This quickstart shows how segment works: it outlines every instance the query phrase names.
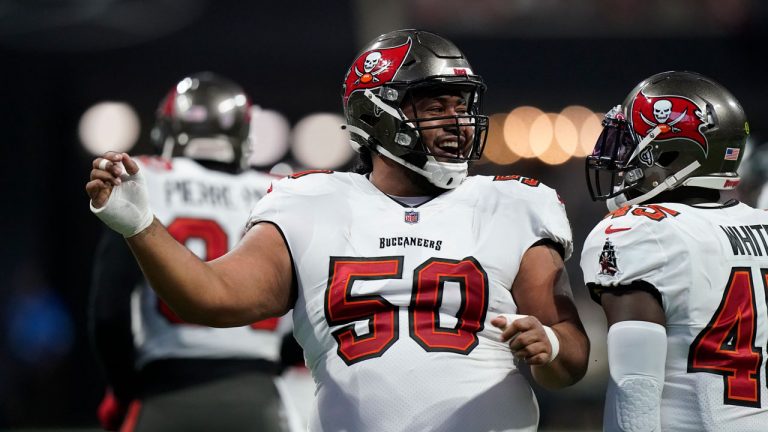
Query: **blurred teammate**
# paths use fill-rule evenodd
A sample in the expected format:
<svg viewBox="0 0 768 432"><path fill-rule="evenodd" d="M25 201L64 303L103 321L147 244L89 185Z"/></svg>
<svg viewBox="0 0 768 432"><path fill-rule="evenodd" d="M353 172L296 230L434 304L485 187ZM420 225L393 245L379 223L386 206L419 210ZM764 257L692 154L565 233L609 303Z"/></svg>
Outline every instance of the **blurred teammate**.
<svg viewBox="0 0 768 432"><path fill-rule="evenodd" d="M121 235L109 231L100 244L96 257L92 291L91 330L97 354L104 367L111 390L100 407L99 415L103 428L142 431L281 431L280 402L273 380L277 367L281 336L276 333L278 321L274 318L231 329L217 329L184 322L156 295L143 277ZM166 225L171 236L207 262L222 256L237 243L243 233L248 211L266 191L274 177L243 169L249 132L250 102L240 86L225 78L211 73L199 73L183 78L160 103L152 137L164 157L144 156L137 158L150 192L149 201L158 219Z"/></svg>
<svg viewBox="0 0 768 432"><path fill-rule="evenodd" d="M366 174L319 171L297 174L277 183L252 211L248 231L235 250L208 264L187 253L142 203L144 191L141 169L125 154L108 153L95 160L87 188L94 212L108 225L124 235L154 287L186 319L217 326L232 326L280 315L293 308L294 331L317 384L316 403L309 422L310 431L533 431L538 427L538 406L531 387L515 366L515 358L530 364L534 379L553 389L577 382L586 372L589 344L572 301L563 262L572 253L571 233L563 206L554 190L523 176L467 177L468 162L481 157L489 119L480 112L485 86L456 45L433 33L402 29L380 36L362 50L348 70L343 89L343 103L352 140L366 161ZM133 205L138 211L130 216L119 209Z"/></svg>
<svg viewBox="0 0 768 432"><path fill-rule="evenodd" d="M608 353L611 378L605 406L604 429L608 431L762 431L768 424L768 397L765 359L768 342L768 314L766 310L766 290L768 286L768 213L731 199L721 203L719 190L731 190L739 184L738 168L749 129L743 109L730 92L710 79L692 72L664 72L648 78L633 89L623 103L605 116L603 132L587 162L592 199L606 200L611 211L586 239L581 261L585 281L594 299L603 305L608 321Z"/></svg>

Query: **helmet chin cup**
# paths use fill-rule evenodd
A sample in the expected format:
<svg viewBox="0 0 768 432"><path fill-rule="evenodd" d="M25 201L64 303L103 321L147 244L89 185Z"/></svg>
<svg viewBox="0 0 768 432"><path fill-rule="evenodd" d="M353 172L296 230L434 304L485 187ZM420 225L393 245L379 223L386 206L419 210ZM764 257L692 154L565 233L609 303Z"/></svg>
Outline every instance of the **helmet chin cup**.
<svg viewBox="0 0 768 432"><path fill-rule="evenodd" d="M628 202L627 198L623 193L614 197L606 199L605 203L609 211L613 212L613 211L617 210L622 207Z"/></svg>
<svg viewBox="0 0 768 432"><path fill-rule="evenodd" d="M425 165L425 169L430 175L425 175L430 183L442 189L453 189L457 187L461 184L468 174L468 162L457 162L453 163L445 162L439 162L435 160L428 160ZM429 159L434 159L430 157Z"/></svg>
<svg viewBox="0 0 768 432"><path fill-rule="evenodd" d="M447 162L440 162L436 160L432 156L428 156L423 169L400 158L394 155L382 146L377 146L377 152L386 157L425 177L430 183L442 189L453 189L459 186L468 175L468 162L457 162L453 163Z"/></svg>

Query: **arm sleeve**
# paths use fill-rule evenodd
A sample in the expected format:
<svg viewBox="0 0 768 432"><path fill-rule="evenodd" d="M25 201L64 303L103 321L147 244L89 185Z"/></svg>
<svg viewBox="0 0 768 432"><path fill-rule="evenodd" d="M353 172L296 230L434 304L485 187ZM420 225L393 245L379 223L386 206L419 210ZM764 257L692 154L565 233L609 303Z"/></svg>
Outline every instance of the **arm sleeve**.
<svg viewBox="0 0 768 432"><path fill-rule="evenodd" d="M611 326L608 333L608 355L610 375L604 411L604 431L633 432L647 432L660 431L660 406L665 377L665 366L667 346L666 332L664 326L644 321L622 321Z"/></svg>
<svg viewBox="0 0 768 432"><path fill-rule="evenodd" d="M135 397L137 392L137 375L134 364L135 360L135 351L131 328L131 294L143 277L139 267L124 240L119 234L106 229L98 245L94 261L90 293L90 307L88 313L88 327L92 347L105 375L108 384L119 401L129 401Z"/></svg>

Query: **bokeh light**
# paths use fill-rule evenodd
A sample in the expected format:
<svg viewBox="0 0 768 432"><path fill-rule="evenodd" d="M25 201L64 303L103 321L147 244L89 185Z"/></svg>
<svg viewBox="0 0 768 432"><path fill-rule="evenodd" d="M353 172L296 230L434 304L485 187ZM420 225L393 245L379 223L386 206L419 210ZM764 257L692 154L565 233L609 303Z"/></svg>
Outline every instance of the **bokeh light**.
<svg viewBox="0 0 768 432"><path fill-rule="evenodd" d="M105 101L94 105L81 116L78 128L79 138L84 148L92 155L100 155L107 151L127 152L136 144L140 131L140 124L138 116L135 111L129 104L122 102Z"/></svg>
<svg viewBox="0 0 768 432"><path fill-rule="evenodd" d="M543 113L539 108L528 106L523 106L514 109L507 117L504 124L504 137L507 144L511 151L523 158L531 158L535 156L531 148L530 141L530 125Z"/></svg>
<svg viewBox="0 0 768 432"><path fill-rule="evenodd" d="M251 122L249 135L251 150L249 158L249 166L262 167L273 165L282 159L289 150L288 139L290 132L290 125L286 117L277 111L261 109L260 107L254 106L251 110Z"/></svg>
<svg viewBox="0 0 768 432"><path fill-rule="evenodd" d="M554 129L553 125L556 114L546 113L542 113L530 124L529 131L529 144L531 151L535 157L538 157L545 152L552 146L554 138Z"/></svg>
<svg viewBox="0 0 768 432"><path fill-rule="evenodd" d="M319 169L337 169L349 162L355 153L349 143L350 138L348 131L340 129L342 125L346 123L342 116L329 113L320 113L307 116L296 124L293 130L292 141L292 152L297 161L304 167Z"/></svg>
<svg viewBox="0 0 768 432"><path fill-rule="evenodd" d="M568 155L574 155L579 145L579 132L573 121L568 117L562 114L555 115L554 121L554 138L560 148Z"/></svg>
<svg viewBox="0 0 768 432"><path fill-rule="evenodd" d="M587 117L582 123L579 134L579 148L577 148L576 156L585 156L591 154L597 140L602 130L602 121L603 115L594 113L592 115Z"/></svg>
<svg viewBox="0 0 768 432"><path fill-rule="evenodd" d="M485 149L481 158L480 163L491 163L499 165L506 165L511 164L520 159L520 156L511 151L506 142L504 136L505 119L507 118L507 114L503 113L494 114L489 117L489 131Z"/></svg>

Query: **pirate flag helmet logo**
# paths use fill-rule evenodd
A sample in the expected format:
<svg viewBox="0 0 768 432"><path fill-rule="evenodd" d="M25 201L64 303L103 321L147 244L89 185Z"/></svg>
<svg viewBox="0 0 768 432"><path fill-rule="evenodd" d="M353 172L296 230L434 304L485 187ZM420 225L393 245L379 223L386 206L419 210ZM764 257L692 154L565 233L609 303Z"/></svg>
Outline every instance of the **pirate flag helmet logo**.
<svg viewBox="0 0 768 432"><path fill-rule="evenodd" d="M707 140L703 132L707 125L706 118L703 110L696 105L692 100L681 96L664 96L654 97L645 95L641 90L632 102L631 114L634 130L640 137L644 137L651 133L656 127L660 127L661 132L655 140L662 141L677 138L688 139L698 144L706 156L708 149Z"/></svg>
<svg viewBox="0 0 768 432"><path fill-rule="evenodd" d="M392 80L402 64L409 51L413 41L409 38L406 43L393 47L370 50L363 53L355 60L346 76L344 86L344 100L345 104L352 92L380 86Z"/></svg>

